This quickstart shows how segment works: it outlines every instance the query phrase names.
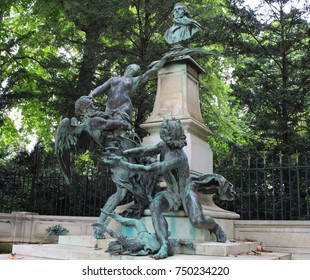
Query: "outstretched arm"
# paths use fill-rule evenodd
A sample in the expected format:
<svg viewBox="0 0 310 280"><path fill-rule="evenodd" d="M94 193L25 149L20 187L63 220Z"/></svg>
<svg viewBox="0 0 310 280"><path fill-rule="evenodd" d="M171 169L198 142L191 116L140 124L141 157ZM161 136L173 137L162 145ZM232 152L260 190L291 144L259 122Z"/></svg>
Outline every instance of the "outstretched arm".
<svg viewBox="0 0 310 280"><path fill-rule="evenodd" d="M166 171L162 162L156 162L149 165L135 164L130 163L122 160L119 161L119 166L120 166L125 169L126 169L135 173L144 173L161 174L165 172Z"/></svg>
<svg viewBox="0 0 310 280"><path fill-rule="evenodd" d="M118 165L119 166L135 173L145 173L156 174L158 175L163 174L168 171L172 169L177 168L181 163L181 159L176 157L172 159L153 163L149 165L136 164L130 163L119 158Z"/></svg>
<svg viewBox="0 0 310 280"><path fill-rule="evenodd" d="M94 117L86 120L86 124L90 130L95 131L112 131L118 129L122 129L129 130L131 129L131 125L128 122L122 121L117 120L105 119L101 117Z"/></svg>
<svg viewBox="0 0 310 280"><path fill-rule="evenodd" d="M147 71L139 77L137 87L146 83L151 77L152 76L156 74L164 65L167 61L172 55L171 53L167 53L158 61L152 66L152 68Z"/></svg>
<svg viewBox="0 0 310 280"><path fill-rule="evenodd" d="M151 145L143 147L134 148L126 150L123 153L124 156L129 157L135 157L133 158L140 157L151 156L159 154L161 152L162 142L160 142L155 145Z"/></svg>
<svg viewBox="0 0 310 280"><path fill-rule="evenodd" d="M89 97L93 97L92 98L106 91L110 88L111 79L109 79L109 80L105 82L105 83L100 86L99 86L90 92Z"/></svg>

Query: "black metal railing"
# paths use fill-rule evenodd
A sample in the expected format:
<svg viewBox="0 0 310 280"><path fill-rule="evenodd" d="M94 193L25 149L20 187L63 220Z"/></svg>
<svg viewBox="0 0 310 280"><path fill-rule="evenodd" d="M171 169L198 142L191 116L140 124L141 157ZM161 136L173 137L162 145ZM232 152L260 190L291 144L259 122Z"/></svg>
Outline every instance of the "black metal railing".
<svg viewBox="0 0 310 280"><path fill-rule="evenodd" d="M239 213L242 219L279 220L310 220L310 211L309 207L310 199L310 171L309 158L298 154L287 156L281 154L276 156L256 155L248 155L242 158L238 158L234 157L228 160L219 160L215 172L221 174L234 184L236 192L236 197L234 201L226 203L216 202L224 208Z"/></svg>
<svg viewBox="0 0 310 280"><path fill-rule="evenodd" d="M100 208L104 205L107 200L116 190L115 184L111 180L109 172L99 173L90 172L82 175L74 174L71 185L66 184L62 174L52 173L54 174L29 174L14 172L0 172L0 212L4 212L9 213L15 211L22 211L35 212L44 215L57 215L80 216L98 216L100 212Z"/></svg>
<svg viewBox="0 0 310 280"><path fill-rule="evenodd" d="M291 156L277 155L279 156L252 155L215 160L214 172L222 175L234 184L236 192L235 200L230 202L217 201L215 196L216 203L223 208L240 214L241 219L280 220L310 220L310 158L298 154ZM44 215L93 216L98 216L101 208L116 189L108 170L99 172L92 168L89 172L84 171L73 175L71 186L66 185L61 172L41 171L30 172L22 169L8 172L0 169L0 212L25 211L34 212ZM127 203L132 198L128 196L123 203Z"/></svg>

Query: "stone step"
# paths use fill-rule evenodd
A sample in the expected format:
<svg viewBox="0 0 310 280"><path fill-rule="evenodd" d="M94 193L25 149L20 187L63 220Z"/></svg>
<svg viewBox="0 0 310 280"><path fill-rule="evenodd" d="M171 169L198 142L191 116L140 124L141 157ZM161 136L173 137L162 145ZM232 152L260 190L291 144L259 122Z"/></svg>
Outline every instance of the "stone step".
<svg viewBox="0 0 310 280"><path fill-rule="evenodd" d="M110 242L116 239L109 237L105 239L97 239L90 235L81 236L67 235L62 235L64 236L59 236L58 243L58 244L63 245L81 246L84 247L100 248L104 249L108 247L109 242Z"/></svg>
<svg viewBox="0 0 310 280"><path fill-rule="evenodd" d="M104 252L104 249L97 249L89 247L55 244L44 244L42 245L33 244L29 245L14 245L12 251L15 255L16 260L39 259L70 260L155 260L150 256L141 256L137 257L128 255L111 255ZM168 260L290 260L290 254L272 252L259 254L260 253L249 252L236 255L221 256L199 255L179 254L177 253L173 256L166 259ZM6 259L11 259L8 255Z"/></svg>
<svg viewBox="0 0 310 280"><path fill-rule="evenodd" d="M210 242L195 242L195 250L190 249L185 246L179 246L174 249L175 254L201 255L216 256L224 256L237 255L250 252L255 251L260 244L259 242L231 242L221 243L209 241ZM105 249L108 247L108 243L115 239L109 238L100 240L96 240L93 236L59 236L59 244L63 245L80 246L88 247Z"/></svg>
<svg viewBox="0 0 310 280"><path fill-rule="evenodd" d="M26 255L14 254L15 255L9 254L0 254L0 260L54 260L56 259L52 259L46 258L38 257Z"/></svg>
<svg viewBox="0 0 310 280"><path fill-rule="evenodd" d="M195 246L195 250L192 250L184 246L179 246L175 248L175 253L184 254L204 255L213 256L221 256L223 257L227 256L231 256L249 253L250 252L257 251L257 249L260 244L259 242L228 242L224 243L212 242L204 242L202 243L197 243Z"/></svg>
<svg viewBox="0 0 310 280"><path fill-rule="evenodd" d="M141 257L143 256L136 257L128 255L111 255L105 251L109 243L116 239L109 238L98 240L91 236L67 236L59 236L58 244L28 245L14 245L12 252L20 256L25 256L49 259L73 259L78 260L82 259L97 260L115 260L150 259L150 256ZM196 242L194 250L190 249L185 246L179 246L174 249L175 255L168 259L175 258L209 259L224 258L231 258L246 259L250 256L255 258L274 259L290 259L290 254L286 253L281 254L268 252L259 252L258 248L261 244L257 242L240 241L221 243L206 241L202 242Z"/></svg>

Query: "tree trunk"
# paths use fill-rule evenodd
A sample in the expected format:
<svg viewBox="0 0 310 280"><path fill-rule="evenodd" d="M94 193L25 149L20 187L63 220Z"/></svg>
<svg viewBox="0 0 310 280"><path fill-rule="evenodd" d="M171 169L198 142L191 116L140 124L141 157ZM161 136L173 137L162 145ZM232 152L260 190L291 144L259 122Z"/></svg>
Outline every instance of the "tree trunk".
<svg viewBox="0 0 310 280"><path fill-rule="evenodd" d="M97 30L91 30L91 29L86 32L86 41L83 48L83 56L81 64L79 76L76 93L79 96L84 95L88 95L93 86L92 85L92 79L94 75L96 68L100 62L99 53L101 45L99 42L100 34Z"/></svg>

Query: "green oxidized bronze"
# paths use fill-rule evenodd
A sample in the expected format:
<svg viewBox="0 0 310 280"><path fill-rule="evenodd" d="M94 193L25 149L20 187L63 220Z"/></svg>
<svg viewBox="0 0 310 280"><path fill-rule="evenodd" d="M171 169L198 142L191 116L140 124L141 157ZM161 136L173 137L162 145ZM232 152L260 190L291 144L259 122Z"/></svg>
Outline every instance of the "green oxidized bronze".
<svg viewBox="0 0 310 280"><path fill-rule="evenodd" d="M131 119L133 109L130 97L137 88L147 82L150 77L158 72L163 66L171 54L166 54L147 71L143 74L139 75L140 68L136 65L130 65L122 77L114 77L95 89L87 96L83 96L76 101L75 106L76 116L80 119L80 123L76 117L63 119L60 123L57 130L55 148L58 159L63 172L68 183L70 183L71 169L72 161L74 155L81 154L88 150L92 152L97 146L103 149L102 157L108 154L124 151L122 150L140 146L140 140L136 133L132 130ZM103 224L105 223L107 216L104 212L112 212L125 197L128 191L133 194L137 203L132 215L140 217L143 210L148 204L148 194L151 193L156 182L152 176L141 176L133 173L121 167L111 167L112 178L117 188L116 193L111 196L103 207L99 218L98 223ZM106 106L105 112L99 111L94 105L92 98L101 93L108 92L108 100ZM94 227L94 234L96 238L104 238L104 233L100 227ZM154 160L151 158L130 158L129 161L143 163Z"/></svg>
<svg viewBox="0 0 310 280"><path fill-rule="evenodd" d="M114 219L125 227L134 228L137 234L129 237L125 236L120 232L112 230L100 224L96 226L101 227L112 237L117 240L110 242L106 251L112 254L119 254L128 253L135 256L142 256L152 254L156 254L159 250L161 246L159 242L155 233L149 233L145 225L140 220L131 218L127 218L115 213L107 213L108 216ZM180 245L184 245L193 250L195 247L194 243L189 241L178 239L169 239L168 241L170 245L171 250L168 255L173 255L173 248Z"/></svg>
<svg viewBox="0 0 310 280"><path fill-rule="evenodd" d="M173 25L165 32L164 36L165 40L175 48L181 47L181 43L190 39L194 34L203 29L201 25L195 20L190 18L189 12L186 6L182 4L178 3L174 5L173 14Z"/></svg>
<svg viewBox="0 0 310 280"><path fill-rule="evenodd" d="M132 172L143 174L161 175L164 179L167 185L166 189L156 193L149 206L151 211L153 226L155 230L157 238L160 244L160 248L153 258L160 259L165 258L171 254L172 249L168 239L169 234L168 225L163 215L163 212L177 211L183 208L187 214L192 226L198 228L203 228L209 230L215 234L218 242L226 242L227 236L220 226L215 222L213 218L204 215L202 208L197 196L198 191L205 193L215 193L219 194L221 199L230 200L234 199L234 190L232 185L222 176L218 174L207 174L197 177L190 176L188 160L186 155L182 148L187 145L185 135L180 121L176 119L164 119L160 131L161 141L154 145L129 149L124 151L122 156L114 155L105 160L106 163L115 166L119 166ZM160 160L148 165L135 164L123 159L134 157L153 156L159 154Z"/></svg>
<svg viewBox="0 0 310 280"><path fill-rule="evenodd" d="M92 153L99 147L101 152L99 159L110 167L112 179L116 185L116 192L110 197L102 208L97 223L93 225L94 236L98 239L105 238L105 232L115 238L109 245L108 252L115 254L129 253L133 255L142 255L153 254L156 259L165 258L173 254L173 248L179 244L194 248L194 244L189 241L169 239L169 232L168 225L163 215L163 212L185 210L193 227L209 230L215 234L218 242L226 242L227 237L224 231L211 217L204 215L201 204L198 199L198 193L209 194L218 194L222 200L230 200L234 199L234 190L232 185L222 176L218 174L206 174L199 176L190 175L188 160L183 148L187 143L181 122L175 118L169 119L164 119L160 131L161 142L150 146L141 146L140 139L132 127L131 120L133 110L131 97L138 87L144 84L169 61L176 61L185 56L196 53L210 55L217 54L200 48L183 48L180 43L191 38L201 27L196 21L189 18L187 8L180 4L176 4L173 11L174 17L174 25L165 32L166 41L173 46L172 50L166 54L158 61L152 63L149 70L140 76L140 66L133 64L128 66L123 76L113 77L90 92L89 96L82 96L75 103L75 117L63 119L59 124L56 135L55 151L68 184L71 180L71 170L74 155L81 154L88 150ZM121 233L108 228L107 217L113 218L124 226L136 228L137 236L133 238L126 237ZM113 213L115 209L125 197L129 191L134 197L135 202L134 207L121 215ZM150 207L155 233L149 233L143 223L138 220L146 207ZM101 93L106 93L108 98L104 112L99 110L92 100ZM159 176L163 178L166 184L166 188L156 188Z"/></svg>

